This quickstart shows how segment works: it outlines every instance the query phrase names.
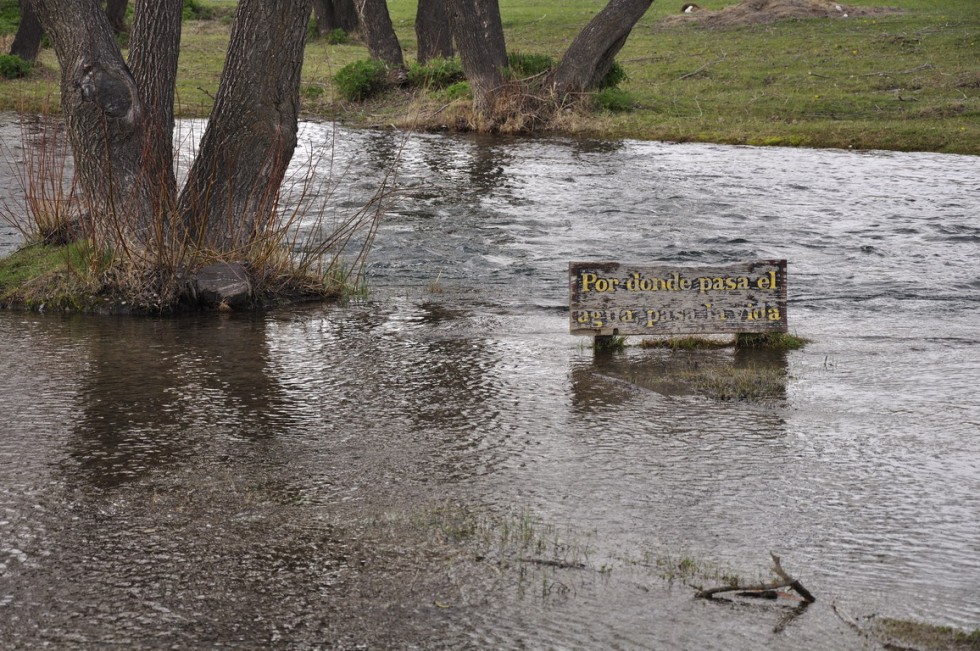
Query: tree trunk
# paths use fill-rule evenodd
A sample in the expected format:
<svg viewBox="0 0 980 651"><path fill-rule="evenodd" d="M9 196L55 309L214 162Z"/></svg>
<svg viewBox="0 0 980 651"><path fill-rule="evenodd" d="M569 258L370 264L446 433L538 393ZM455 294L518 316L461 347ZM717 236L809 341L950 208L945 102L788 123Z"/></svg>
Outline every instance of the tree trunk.
<svg viewBox="0 0 980 651"><path fill-rule="evenodd" d="M113 30L117 35L127 31L125 18L128 0L107 0L105 11Z"/></svg>
<svg viewBox="0 0 980 651"><path fill-rule="evenodd" d="M454 54L452 36L446 0L419 0L415 23L415 28L417 39L417 63L423 64L433 58L451 58Z"/></svg>
<svg viewBox="0 0 980 651"><path fill-rule="evenodd" d="M76 173L88 202L93 229L100 229L104 240L126 241L134 234L131 224L146 223L147 205L140 200L148 195L138 186L148 181L139 169L144 112L135 81L123 60L107 18L96 0L32 0L44 31L49 35L61 66L61 99L69 138L74 156Z"/></svg>
<svg viewBox="0 0 980 651"><path fill-rule="evenodd" d="M238 5L225 64L209 123L199 147L199 151L180 199L180 213L192 236L205 246L221 252L238 255L274 218L280 185L296 144L300 78L307 26L313 0L241 0Z"/></svg>
<svg viewBox="0 0 980 651"><path fill-rule="evenodd" d="M313 0L313 7L318 34L322 36L326 35L337 28L334 14L333 5L330 0Z"/></svg>
<svg viewBox="0 0 980 651"><path fill-rule="evenodd" d="M358 13L353 0L331 0L333 7L333 15L336 22L336 26L349 34L359 33L360 27Z"/></svg>
<svg viewBox="0 0 980 651"><path fill-rule="evenodd" d="M574 40L551 76L550 85L559 96L595 89L611 67L615 57L625 43L633 27L652 4L652 0L610 0L606 7L596 15Z"/></svg>
<svg viewBox="0 0 980 651"><path fill-rule="evenodd" d="M446 0L454 39L457 44L464 72L474 95L474 112L486 116L492 114L495 102L495 94L504 84L502 71L508 64L503 29L497 0Z"/></svg>
<svg viewBox="0 0 980 651"><path fill-rule="evenodd" d="M39 51L43 30L30 0L20 0L20 23L9 53L27 61L34 61Z"/></svg>
<svg viewBox="0 0 980 651"><path fill-rule="evenodd" d="M155 0L151 2L140 2L135 7L129 62L130 69L136 82L144 108L143 142L140 148L141 172L146 179L147 200L153 218L169 220L173 213L176 199L176 181L173 168L173 146L175 86L181 29L183 0Z"/></svg>
<svg viewBox="0 0 980 651"><path fill-rule="evenodd" d="M398 70L404 69L404 62L400 45L392 24L385 0L356 0L355 4L359 15L362 33L371 56L383 62L390 68Z"/></svg>
<svg viewBox="0 0 980 651"><path fill-rule="evenodd" d="M359 32L359 20L354 0L313 0L313 5L318 33L322 36L328 34L336 29L340 29L349 34Z"/></svg>

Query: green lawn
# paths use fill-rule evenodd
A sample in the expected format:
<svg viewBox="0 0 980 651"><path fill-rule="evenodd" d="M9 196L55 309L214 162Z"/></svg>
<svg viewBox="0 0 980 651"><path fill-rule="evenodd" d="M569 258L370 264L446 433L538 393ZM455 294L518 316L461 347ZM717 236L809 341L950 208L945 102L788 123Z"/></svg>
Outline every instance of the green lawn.
<svg viewBox="0 0 980 651"><path fill-rule="evenodd" d="M587 135L649 139L825 147L879 148L980 154L980 14L976 0L852 0L850 7L892 7L901 11L873 16L800 20L713 29L688 24L668 26L661 20L679 13L680 1L655 4L634 30L618 59L631 78L622 86L634 97L634 110L623 113L598 113L567 121L565 128ZM410 99L405 92L392 92L383 100L353 107L334 99L331 78L341 66L368 55L361 44L328 45L325 39L313 39L308 46L304 70L304 109L307 114L359 124L385 124L410 110ZM598 0L501 0L500 5L509 50L559 56L578 32L605 3ZM178 88L181 115L202 115L208 111L220 73L229 20L185 22ZM41 100L57 93L57 64L49 49L42 53L40 70L27 80L0 82L0 109L38 110ZM390 13L409 62L413 60L416 43L413 25L416 2L389 0ZM705 9L719 9L737 3L733 0L702 0ZM203 2L228 9L232 2ZM9 48L10 36L0 43Z"/></svg>

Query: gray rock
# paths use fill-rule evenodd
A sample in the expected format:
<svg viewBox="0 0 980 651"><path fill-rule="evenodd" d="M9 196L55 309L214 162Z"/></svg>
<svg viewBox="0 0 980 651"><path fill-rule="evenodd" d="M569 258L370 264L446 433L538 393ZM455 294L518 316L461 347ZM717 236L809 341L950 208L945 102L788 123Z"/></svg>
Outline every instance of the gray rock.
<svg viewBox="0 0 980 651"><path fill-rule="evenodd" d="M252 297L252 289L245 266L240 263L230 263L220 262L203 268L194 275L194 282L198 299L204 303L219 306L223 304L228 307L234 308L243 306L248 304Z"/></svg>

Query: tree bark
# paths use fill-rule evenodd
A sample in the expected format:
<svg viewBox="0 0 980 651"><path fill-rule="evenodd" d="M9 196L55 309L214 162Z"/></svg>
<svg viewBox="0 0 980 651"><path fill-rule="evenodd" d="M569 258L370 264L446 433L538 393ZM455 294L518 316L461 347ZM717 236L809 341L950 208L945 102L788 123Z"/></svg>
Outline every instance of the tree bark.
<svg viewBox="0 0 980 651"><path fill-rule="evenodd" d="M610 0L606 7L595 16L573 41L548 81L557 95L562 96L596 88L612 65L615 57L625 43L633 27L652 4L652 0Z"/></svg>
<svg viewBox="0 0 980 651"><path fill-rule="evenodd" d="M451 58L454 54L453 43L448 11L445 0L419 0L415 23L415 30L417 38L417 60L419 64L423 64L432 59L439 58Z"/></svg>
<svg viewBox="0 0 980 651"><path fill-rule="evenodd" d="M230 254L239 254L273 219L281 183L296 144L300 78L307 26L313 0L241 0L238 5L225 64L211 116L179 203L180 214L191 235L204 246Z"/></svg>
<svg viewBox="0 0 980 651"><path fill-rule="evenodd" d="M19 0L21 20L9 53L27 61L35 61L38 54L43 33L42 27L30 0Z"/></svg>
<svg viewBox="0 0 980 651"><path fill-rule="evenodd" d="M458 46L463 69L474 96L474 112L486 116L492 114L495 102L495 94L504 84L502 71L508 64L503 29L497 0L446 0L454 39Z"/></svg>
<svg viewBox="0 0 980 651"><path fill-rule="evenodd" d="M146 223L147 205L139 200L149 194L138 186L148 180L139 171L144 115L143 106L135 81L123 60L107 18L96 0L32 0L43 29L50 37L61 66L61 99L68 134L74 156L76 173L89 205L93 229L101 229L104 239L126 240L134 234L131 224Z"/></svg>
<svg viewBox="0 0 980 651"><path fill-rule="evenodd" d="M390 68L398 70L404 69L404 62L400 44L394 30L385 0L355 0L363 36L371 56L383 62Z"/></svg>
<svg viewBox="0 0 980 651"><path fill-rule="evenodd" d="M138 88L144 109L143 139L140 148L140 169L147 182L142 185L148 193L146 199L154 219L169 219L174 210L177 192L173 166L173 147L175 88L182 20L183 0L156 0L137 4L135 8L129 60L129 66Z"/></svg>

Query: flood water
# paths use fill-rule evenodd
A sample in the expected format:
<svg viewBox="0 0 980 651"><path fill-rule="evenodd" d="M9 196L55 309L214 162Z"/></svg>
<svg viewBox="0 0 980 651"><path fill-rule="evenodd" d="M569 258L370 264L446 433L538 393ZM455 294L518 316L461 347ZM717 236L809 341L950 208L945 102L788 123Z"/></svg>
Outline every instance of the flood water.
<svg viewBox="0 0 980 651"><path fill-rule="evenodd" d="M971 629L980 623L980 167L971 157L559 139L520 140L352 131L305 123L297 170L309 154L337 181L327 215L359 207L391 169L401 192L381 227L365 273L369 295L350 304L304 306L265 313L159 318L112 318L0 312L0 648L376 648L879 649L858 631L876 614ZM605 355L568 333L568 261L609 260L697 265L787 258L790 330L813 341L804 349L774 356L721 350L685 353L633 346ZM712 585L711 570L767 581L770 550L818 599L810 608L694 599L691 584ZM725 400L674 384L672 373L703 368L777 369L783 385L767 399ZM19 240L15 230L0 225L0 242L8 251ZM515 552L517 528L537 542ZM698 566L693 577L672 570Z"/></svg>

